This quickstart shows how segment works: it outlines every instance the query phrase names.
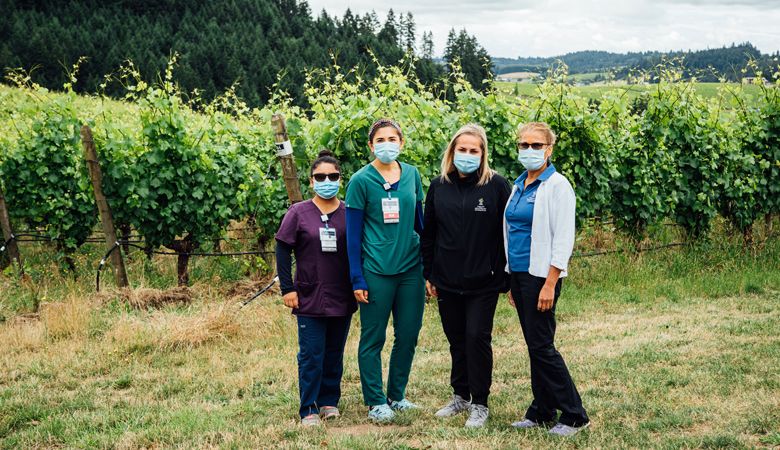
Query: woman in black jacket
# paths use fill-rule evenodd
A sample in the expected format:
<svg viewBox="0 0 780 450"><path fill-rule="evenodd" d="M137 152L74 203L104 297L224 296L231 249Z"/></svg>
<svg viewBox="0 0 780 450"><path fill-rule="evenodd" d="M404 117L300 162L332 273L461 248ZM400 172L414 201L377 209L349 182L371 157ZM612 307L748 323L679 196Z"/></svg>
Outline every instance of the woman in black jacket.
<svg viewBox="0 0 780 450"><path fill-rule="evenodd" d="M444 153L441 166L442 175L432 181L425 202L424 225L421 244L427 292L430 296L437 297L443 328L449 342L452 359L451 384L454 391L453 399L435 414L440 417L449 417L468 410L470 414L465 427L483 427L488 417L488 397L492 379L492 353L491 340L493 321L499 293L508 291L508 282L504 268L506 263L502 229L503 211L510 194L510 187L507 181L489 168L487 137L484 129L480 125L470 124L461 128L453 137Z"/></svg>

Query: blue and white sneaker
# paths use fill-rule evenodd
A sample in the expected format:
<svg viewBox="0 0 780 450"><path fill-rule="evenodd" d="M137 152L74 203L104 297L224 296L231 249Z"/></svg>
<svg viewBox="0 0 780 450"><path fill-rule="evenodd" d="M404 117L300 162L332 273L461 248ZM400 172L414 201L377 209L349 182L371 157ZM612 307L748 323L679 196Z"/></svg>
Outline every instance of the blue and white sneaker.
<svg viewBox="0 0 780 450"><path fill-rule="evenodd" d="M403 399L399 401L391 401L390 406L393 410L398 411L403 411L415 409L419 408L417 405L411 402L406 399Z"/></svg>
<svg viewBox="0 0 780 450"><path fill-rule="evenodd" d="M392 421L395 416L395 413L388 404L382 404L380 405L376 405L369 408L368 416L372 421L380 423Z"/></svg>

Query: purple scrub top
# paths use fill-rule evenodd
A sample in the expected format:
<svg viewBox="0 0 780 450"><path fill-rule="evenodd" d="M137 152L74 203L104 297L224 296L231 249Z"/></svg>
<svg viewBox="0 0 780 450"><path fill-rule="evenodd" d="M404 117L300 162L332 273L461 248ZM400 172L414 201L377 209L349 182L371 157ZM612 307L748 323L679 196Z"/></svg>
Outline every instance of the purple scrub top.
<svg viewBox="0 0 780 450"><path fill-rule="evenodd" d="M293 314L309 317L335 317L352 315L357 308L350 280L346 236L346 207L341 201L338 209L330 215L328 226L336 229L337 243L337 251L332 253L323 253L320 241L320 228L324 228L320 210L311 199L292 205L288 210L275 237L276 239L293 247L296 261L296 268L293 286L298 294L299 308L293 309Z"/></svg>

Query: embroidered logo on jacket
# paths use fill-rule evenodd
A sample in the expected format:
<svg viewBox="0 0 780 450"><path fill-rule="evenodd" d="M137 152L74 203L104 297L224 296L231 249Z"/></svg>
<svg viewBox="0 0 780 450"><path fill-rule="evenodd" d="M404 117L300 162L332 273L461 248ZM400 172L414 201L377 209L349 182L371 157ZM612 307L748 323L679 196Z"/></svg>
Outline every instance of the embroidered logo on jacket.
<svg viewBox="0 0 780 450"><path fill-rule="evenodd" d="M477 212L487 212L487 209L484 204L484 198L480 198L479 201L478 205L475 207L474 211Z"/></svg>

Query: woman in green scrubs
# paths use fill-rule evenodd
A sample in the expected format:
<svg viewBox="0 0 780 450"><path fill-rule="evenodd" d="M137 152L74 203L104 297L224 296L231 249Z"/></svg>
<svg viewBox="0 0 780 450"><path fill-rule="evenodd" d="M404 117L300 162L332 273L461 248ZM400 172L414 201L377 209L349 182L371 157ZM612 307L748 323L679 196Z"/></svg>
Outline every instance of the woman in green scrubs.
<svg viewBox="0 0 780 450"><path fill-rule="evenodd" d="M382 119L374 123L369 130L369 147L374 154L375 159L355 173L349 181L346 194L347 218L347 242L351 280L356 300L360 306L361 332L358 359L364 401L369 407L369 418L379 423L392 420L396 412L417 407L405 398L405 392L424 312L425 292L420 253L420 234L422 230L422 207L423 193L420 175L415 167L396 160L404 144L401 128L394 120ZM385 342L388 319L393 314L394 341L390 359L386 395L383 387L381 353Z"/></svg>

